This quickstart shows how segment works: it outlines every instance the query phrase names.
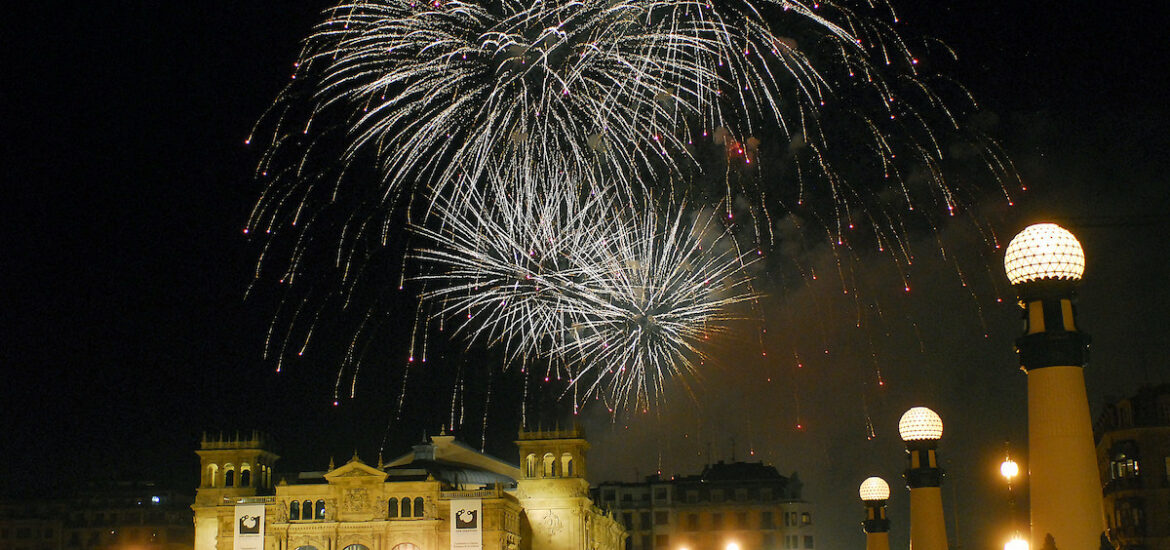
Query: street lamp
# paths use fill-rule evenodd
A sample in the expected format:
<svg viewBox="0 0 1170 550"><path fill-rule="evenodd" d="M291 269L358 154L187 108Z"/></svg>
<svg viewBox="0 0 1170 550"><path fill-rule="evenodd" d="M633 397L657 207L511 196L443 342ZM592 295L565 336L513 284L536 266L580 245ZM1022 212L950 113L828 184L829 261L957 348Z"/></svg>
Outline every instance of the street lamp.
<svg viewBox="0 0 1170 550"><path fill-rule="evenodd" d="M881 477L870 477L863 481L859 489L860 497L866 507L866 518L862 523L863 529L866 534L866 550L889 550L889 522L886 516L886 503L890 496L890 487Z"/></svg>
<svg viewBox="0 0 1170 550"><path fill-rule="evenodd" d="M1013 480L1019 473L1019 468L1018 464L1009 458L1007 458L1001 463L1000 472L1007 482L1010 489Z"/></svg>
<svg viewBox="0 0 1170 550"><path fill-rule="evenodd" d="M1032 546L1041 547L1049 534L1060 550L1097 550L1104 527L1102 499L1083 371L1087 359L1090 337L1078 330L1073 300L1077 283L1084 273L1085 259L1081 245L1071 233L1056 224L1042 223L1029 226L1014 237L1006 249L1004 260L1005 271L1017 294L1026 324L1025 334L1015 340L1021 367L1027 373L1029 440L1029 476Z"/></svg>
<svg viewBox="0 0 1170 550"><path fill-rule="evenodd" d="M1004 545L1004 550L1029 550L1029 544L1026 540L1022 538L1017 534L1010 540Z"/></svg>
<svg viewBox="0 0 1170 550"><path fill-rule="evenodd" d="M910 493L910 550L947 550L947 541L940 488L943 472L938 465L936 448L943 432L943 424L938 414L926 407L914 407L904 413L899 422L899 433L906 446L909 464L904 474Z"/></svg>

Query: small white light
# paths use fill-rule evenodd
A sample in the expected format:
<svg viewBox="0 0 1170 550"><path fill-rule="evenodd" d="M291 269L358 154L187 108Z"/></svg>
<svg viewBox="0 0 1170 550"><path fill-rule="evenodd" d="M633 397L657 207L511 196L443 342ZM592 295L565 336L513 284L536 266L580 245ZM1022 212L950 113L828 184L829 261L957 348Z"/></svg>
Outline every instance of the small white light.
<svg viewBox="0 0 1170 550"><path fill-rule="evenodd" d="M888 500L890 495L890 488L887 482L879 477L868 477L860 486L859 492L861 500L866 501L879 501Z"/></svg>
<svg viewBox="0 0 1170 550"><path fill-rule="evenodd" d="M1019 474L1019 468L1018 464L1010 459L1006 459L1001 465L1000 471L1002 476L1010 482L1015 477Z"/></svg>
<svg viewBox="0 0 1170 550"><path fill-rule="evenodd" d="M1004 545L1004 550L1029 550L1029 543L1025 540L1017 535L1015 536Z"/></svg>
<svg viewBox="0 0 1170 550"><path fill-rule="evenodd" d="M943 431L943 424L938 414L926 407L914 407L904 413L899 422L899 433L903 441L934 440L941 439Z"/></svg>
<svg viewBox="0 0 1170 550"><path fill-rule="evenodd" d="M152 496L151 498L151 502L154 504L159 504L161 500L159 496Z"/></svg>
<svg viewBox="0 0 1170 550"><path fill-rule="evenodd" d="M1082 247L1073 234L1058 225L1050 223L1041 223L1027 227L1013 238L1006 249L1004 260L1005 271L1011 283L1015 285L1040 280L1060 279L1075 281L1080 280L1084 272L1085 260Z"/></svg>

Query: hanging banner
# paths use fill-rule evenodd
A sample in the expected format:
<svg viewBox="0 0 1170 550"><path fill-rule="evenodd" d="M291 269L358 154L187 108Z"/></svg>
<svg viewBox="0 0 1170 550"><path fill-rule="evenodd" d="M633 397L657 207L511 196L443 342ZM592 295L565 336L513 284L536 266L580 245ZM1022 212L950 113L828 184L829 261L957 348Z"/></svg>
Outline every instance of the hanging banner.
<svg viewBox="0 0 1170 550"><path fill-rule="evenodd" d="M482 508L480 499L450 500L451 521L450 528L451 546L452 550L482 550L482 535L481 520Z"/></svg>
<svg viewBox="0 0 1170 550"><path fill-rule="evenodd" d="M233 550L264 550L264 544L265 504L240 504L235 506L234 537Z"/></svg>

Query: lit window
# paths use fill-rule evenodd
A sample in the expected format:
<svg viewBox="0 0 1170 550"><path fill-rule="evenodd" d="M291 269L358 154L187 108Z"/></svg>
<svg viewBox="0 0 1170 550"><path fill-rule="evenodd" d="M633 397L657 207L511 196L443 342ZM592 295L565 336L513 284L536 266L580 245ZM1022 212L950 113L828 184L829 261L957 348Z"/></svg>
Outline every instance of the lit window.
<svg viewBox="0 0 1170 550"><path fill-rule="evenodd" d="M811 515L808 511L801 514L801 525L811 525L812 521L811 520Z"/></svg>

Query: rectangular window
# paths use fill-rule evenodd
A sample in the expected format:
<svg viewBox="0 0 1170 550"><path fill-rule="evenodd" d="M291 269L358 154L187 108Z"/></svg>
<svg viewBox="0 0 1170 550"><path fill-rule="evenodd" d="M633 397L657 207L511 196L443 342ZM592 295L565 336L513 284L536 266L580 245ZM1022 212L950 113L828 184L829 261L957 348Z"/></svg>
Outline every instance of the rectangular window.
<svg viewBox="0 0 1170 550"><path fill-rule="evenodd" d="M624 512L622 518L623 516L623 523L627 530L631 530L633 527L633 516L631 512Z"/></svg>
<svg viewBox="0 0 1170 550"><path fill-rule="evenodd" d="M655 548L667 548L669 545L669 539L668 535L662 534L664 535L655 535Z"/></svg>
<svg viewBox="0 0 1170 550"><path fill-rule="evenodd" d="M699 528L699 515L693 513L687 515L687 526L688 530L693 531L697 531Z"/></svg>
<svg viewBox="0 0 1170 550"><path fill-rule="evenodd" d="M711 491L711 501L714 502L719 503L724 501L724 494L722 490L717 489Z"/></svg>
<svg viewBox="0 0 1170 550"><path fill-rule="evenodd" d="M641 550L651 550L651 535L646 534L641 536Z"/></svg>
<svg viewBox="0 0 1170 550"><path fill-rule="evenodd" d="M807 534L804 538L804 548L807 550L814 549L814 541L813 536Z"/></svg>
<svg viewBox="0 0 1170 550"><path fill-rule="evenodd" d="M723 517L722 513L717 512L712 514L712 529L723 529Z"/></svg>
<svg viewBox="0 0 1170 550"><path fill-rule="evenodd" d="M761 511L761 529L770 529L774 528L772 512L770 511Z"/></svg>
<svg viewBox="0 0 1170 550"><path fill-rule="evenodd" d="M603 492L603 500L611 502L615 500L615 491L611 490L607 490Z"/></svg>
<svg viewBox="0 0 1170 550"><path fill-rule="evenodd" d="M660 501L658 502L666 501L668 493L666 488L656 488L654 493L654 497L655 501Z"/></svg>
<svg viewBox="0 0 1170 550"><path fill-rule="evenodd" d="M765 533L763 536L763 546L764 550L775 550L775 533Z"/></svg>
<svg viewBox="0 0 1170 550"><path fill-rule="evenodd" d="M621 495L621 501L624 503L628 503L632 502L632 495L629 493L625 493Z"/></svg>
<svg viewBox="0 0 1170 550"><path fill-rule="evenodd" d="M647 529L651 528L651 518L649 512L640 512L640 527L643 529Z"/></svg>
<svg viewBox="0 0 1170 550"><path fill-rule="evenodd" d="M748 500L748 492L746 488L735 489L734 498L736 501L740 501L742 502Z"/></svg>
<svg viewBox="0 0 1170 550"><path fill-rule="evenodd" d="M699 503L699 495L698 491L693 490L689 490L686 494L686 503Z"/></svg>
<svg viewBox="0 0 1170 550"><path fill-rule="evenodd" d="M808 512L803 512L801 515L801 524L806 526L812 524L811 518L811 514Z"/></svg>
<svg viewBox="0 0 1170 550"><path fill-rule="evenodd" d="M736 512L736 527L740 529L744 529L748 528L748 516L747 512Z"/></svg>
<svg viewBox="0 0 1170 550"><path fill-rule="evenodd" d="M656 511L654 515L654 521L655 525L667 525L669 522L669 512L665 511Z"/></svg>

